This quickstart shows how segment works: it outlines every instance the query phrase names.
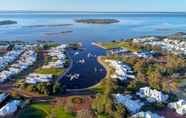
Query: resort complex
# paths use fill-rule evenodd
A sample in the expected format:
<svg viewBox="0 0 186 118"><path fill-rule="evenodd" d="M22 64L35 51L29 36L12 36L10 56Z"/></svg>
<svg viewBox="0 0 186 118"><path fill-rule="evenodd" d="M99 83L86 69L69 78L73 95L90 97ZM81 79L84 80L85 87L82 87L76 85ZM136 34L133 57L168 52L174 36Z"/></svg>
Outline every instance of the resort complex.
<svg viewBox="0 0 186 118"><path fill-rule="evenodd" d="M181 87L177 81L184 81L184 74L182 74L185 70L185 57L184 50L185 46L180 44L184 44L186 40L183 35L179 35L178 39L175 39L175 37L178 33L177 34L165 37L155 36L150 36L142 38L137 38L125 40L118 41L114 41L109 43L101 43L97 45L107 49L108 51L107 56L101 58L109 69L110 81L115 81L119 80L117 86L122 86L113 91L118 91L118 94L113 93L115 103L120 104L128 111L131 117L138 118L177 118L181 118L185 116L185 95L176 91L180 91ZM168 115L172 113L172 116ZM174 41L172 37L173 37L174 35ZM179 63L182 65L177 65ZM120 89L123 88L123 91ZM174 63L175 65L171 65Z"/></svg>
<svg viewBox="0 0 186 118"><path fill-rule="evenodd" d="M142 98L145 98L146 97L149 102L166 102L168 98L168 95L164 95L161 91L153 90L148 87L142 87L144 88L140 88L139 92L135 93L138 95Z"/></svg>
<svg viewBox="0 0 186 118"><path fill-rule="evenodd" d="M0 7L0 118L186 118L186 0L110 0L1 0Z"/></svg>
<svg viewBox="0 0 186 118"><path fill-rule="evenodd" d="M20 110L24 107L25 102L21 99L16 99L11 96L7 93L1 93L0 96L0 103L4 105L0 108L0 117L13 117L15 112L19 111Z"/></svg>
<svg viewBox="0 0 186 118"><path fill-rule="evenodd" d="M91 52L89 52L82 58L81 53L83 52L82 45L77 47L79 43L75 44L61 44L53 42L39 42L35 43L21 42L3 42L1 43L7 46L1 46L2 51L1 62L0 60L1 66L0 76L1 88L0 101L1 105L0 110L0 116L5 117L16 115L16 117L29 117L34 114L33 107L47 107L49 112L57 115L57 112L61 111L60 115L64 114L71 118L80 117L90 115L90 118L98 117L109 118L122 118L126 117L137 118L184 118L186 114L184 86L182 84L185 80L185 61L184 46L171 48L171 43L176 47L175 42L179 43L171 38L175 35L170 35L173 36L169 39L170 36L164 37L156 36L123 40L104 43L92 43L92 45L100 47L99 49L103 48L106 53L97 57ZM83 73L72 73L73 66L83 66L87 64L87 60L91 60L94 59L107 71L105 77L95 85L82 89L70 89L73 84L69 86L69 82L76 82L81 81ZM94 68L93 74L97 72L103 73L105 71ZM178 42L184 44L183 35L182 40ZM53 102L55 111L51 109ZM85 91L85 95L79 95ZM45 117L51 117L50 113ZM41 117L40 114L36 114L36 116ZM83 59L83 64L79 62ZM87 114L84 114L85 109ZM67 81L63 79L65 79L70 79ZM179 41L181 36L179 35Z"/></svg>

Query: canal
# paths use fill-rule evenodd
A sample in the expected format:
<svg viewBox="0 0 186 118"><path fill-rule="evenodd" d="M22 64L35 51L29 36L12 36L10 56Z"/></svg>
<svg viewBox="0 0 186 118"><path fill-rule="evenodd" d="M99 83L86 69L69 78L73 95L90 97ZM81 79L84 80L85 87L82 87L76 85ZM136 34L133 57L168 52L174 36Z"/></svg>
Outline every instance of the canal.
<svg viewBox="0 0 186 118"><path fill-rule="evenodd" d="M85 43L87 44L83 44L83 50L77 50L69 49L67 50L71 59L72 59L73 63L73 64L69 72L63 77L61 79L62 84L64 84L67 89L82 89L90 87L100 82L100 80L104 78L106 74L106 72L102 65L97 62L97 57L100 56L105 55L105 50L92 45L90 44L92 43Z"/></svg>

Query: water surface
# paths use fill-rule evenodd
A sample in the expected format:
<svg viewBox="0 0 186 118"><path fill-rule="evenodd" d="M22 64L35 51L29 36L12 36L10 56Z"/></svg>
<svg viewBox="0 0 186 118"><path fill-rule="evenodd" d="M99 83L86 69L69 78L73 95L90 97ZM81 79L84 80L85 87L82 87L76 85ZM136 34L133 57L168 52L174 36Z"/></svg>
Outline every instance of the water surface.
<svg viewBox="0 0 186 118"><path fill-rule="evenodd" d="M18 22L16 25L0 26L0 40L20 40L33 42L37 40L50 40L62 43L82 42L85 49L84 51L80 52L80 54L75 56L73 51L70 52L71 56L74 61L72 68L69 73L79 73L81 77L77 80L71 80L66 76L61 80L67 87L72 89L77 88L85 88L93 85L99 82L105 75L105 71L102 66L98 64L95 57L87 58L87 54L90 53L94 54L97 56L105 54L105 51L101 49L92 46L91 42L95 41L104 42L126 38L148 35L166 35L171 34L177 32L182 32L186 31L186 13L111 13L97 13L59 12L0 12L0 20L14 20ZM83 18L89 18L97 19L101 18L108 19L106 18L116 19L120 20L120 23L112 24L104 24L100 25L90 24L82 24L74 22L75 19L80 19ZM49 27L28 27L26 26L39 25L53 25L55 24L74 24L71 26ZM78 64L79 59L85 59L86 63L82 64ZM66 31L72 31L71 33L61 34L58 32L64 32ZM56 35L46 35L46 33L52 33Z"/></svg>

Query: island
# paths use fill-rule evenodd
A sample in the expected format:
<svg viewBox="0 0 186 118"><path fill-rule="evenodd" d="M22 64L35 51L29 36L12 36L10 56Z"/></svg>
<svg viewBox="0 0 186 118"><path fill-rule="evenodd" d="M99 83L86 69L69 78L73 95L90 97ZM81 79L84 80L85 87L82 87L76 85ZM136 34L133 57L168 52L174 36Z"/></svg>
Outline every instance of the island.
<svg viewBox="0 0 186 118"><path fill-rule="evenodd" d="M70 31L66 31L56 32L50 32L44 34L48 35L62 35L70 33L72 33L72 31L68 30Z"/></svg>
<svg viewBox="0 0 186 118"><path fill-rule="evenodd" d="M50 24L42 25L38 24L40 25L35 25L23 26L23 27L36 28L49 27L61 27L72 26L74 24Z"/></svg>
<svg viewBox="0 0 186 118"><path fill-rule="evenodd" d="M115 19L79 19L74 21L78 22L76 23L90 24L111 24L121 22L119 20Z"/></svg>
<svg viewBox="0 0 186 118"><path fill-rule="evenodd" d="M3 20L5 21L0 21L0 25L8 25L17 24L17 21L7 20Z"/></svg>

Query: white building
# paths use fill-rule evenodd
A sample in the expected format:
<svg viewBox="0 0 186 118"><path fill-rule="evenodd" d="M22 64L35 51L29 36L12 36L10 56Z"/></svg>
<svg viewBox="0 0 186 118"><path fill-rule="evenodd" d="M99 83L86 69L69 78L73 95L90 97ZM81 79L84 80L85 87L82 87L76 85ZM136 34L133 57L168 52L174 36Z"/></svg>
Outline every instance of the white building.
<svg viewBox="0 0 186 118"><path fill-rule="evenodd" d="M8 69L7 67L7 69L0 72L0 83L4 82L9 79L13 79L11 78L14 74L15 75L21 72L26 69L30 66L33 65L37 58L37 55L35 51L30 49L25 50L23 53L22 53L17 61L15 61L15 63L11 65L10 64Z"/></svg>
<svg viewBox="0 0 186 118"><path fill-rule="evenodd" d="M24 50L14 50L7 52L4 56L0 57L0 69L2 70L3 69L9 64L16 60Z"/></svg>
<svg viewBox="0 0 186 118"><path fill-rule="evenodd" d="M145 112L140 112L135 114L130 117L135 118L166 118L155 113L153 113L149 111Z"/></svg>
<svg viewBox="0 0 186 118"><path fill-rule="evenodd" d="M129 51L128 49L124 48L112 48L114 49L109 49L108 53L112 55L116 54L121 55L119 54L123 54Z"/></svg>
<svg viewBox="0 0 186 118"><path fill-rule="evenodd" d="M157 37L151 36L146 37L134 38L133 41L134 42L136 43L150 41L157 41L161 40Z"/></svg>
<svg viewBox="0 0 186 118"><path fill-rule="evenodd" d="M5 117L3 116L9 115L17 111L19 104L20 106L20 101L16 100L14 100L8 103L0 109L0 117Z"/></svg>
<svg viewBox="0 0 186 118"><path fill-rule="evenodd" d="M156 52L152 51L142 51L138 52L134 52L132 53L138 57L143 58L150 58L155 56Z"/></svg>
<svg viewBox="0 0 186 118"><path fill-rule="evenodd" d="M55 61L50 61L48 64L43 66L42 68L63 68L65 63L66 55L64 54L66 46L67 45L60 45L60 46L52 48L53 49L48 50L48 56L49 56Z"/></svg>
<svg viewBox="0 0 186 118"><path fill-rule="evenodd" d="M165 50L169 51L175 54L185 54L186 50L186 41L184 40L176 40L169 38L165 38L162 40L150 40L145 38L143 39L138 39L138 42L143 42L144 44L148 44L154 46L158 46ZM132 40L135 42L136 42L136 40Z"/></svg>
<svg viewBox="0 0 186 118"><path fill-rule="evenodd" d="M120 94L116 94L115 96L114 94L117 103L124 105L127 109L128 110L132 113L136 113L140 111L141 107L145 104L144 103L139 101L140 100L132 100L132 97L130 95L126 95L126 96Z"/></svg>
<svg viewBox="0 0 186 118"><path fill-rule="evenodd" d="M0 96L0 103L2 103L8 96L9 95L5 93L1 93Z"/></svg>
<svg viewBox="0 0 186 118"><path fill-rule="evenodd" d="M182 99L176 102L170 103L168 105L169 108L175 109L178 114L182 115L186 115L186 101Z"/></svg>
<svg viewBox="0 0 186 118"><path fill-rule="evenodd" d="M121 80L134 79L135 77L133 74L132 68L126 64L121 63L123 62L112 60L105 60L106 63L109 63L109 67L110 66L114 69L114 73L110 76L113 78L115 78Z"/></svg>
<svg viewBox="0 0 186 118"><path fill-rule="evenodd" d="M42 74L33 73L29 74L26 78L25 82L29 84L35 84L39 83L50 82L52 79L52 75L50 74Z"/></svg>
<svg viewBox="0 0 186 118"><path fill-rule="evenodd" d="M140 88L139 92L135 93L138 95L142 98L148 98L146 99L150 102L166 102L168 99L168 95L163 94L161 91L158 91L154 89L152 89L149 87L142 87L144 88Z"/></svg>

